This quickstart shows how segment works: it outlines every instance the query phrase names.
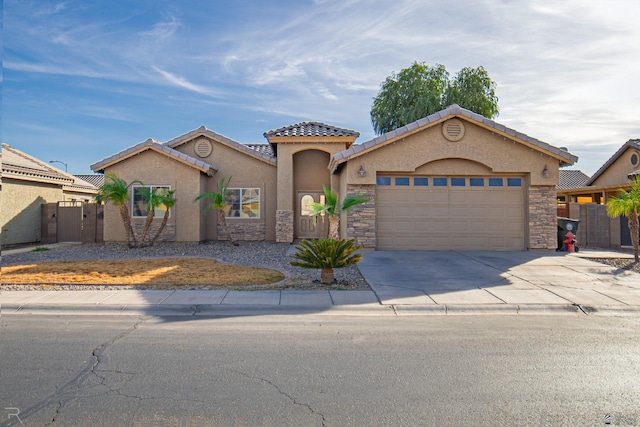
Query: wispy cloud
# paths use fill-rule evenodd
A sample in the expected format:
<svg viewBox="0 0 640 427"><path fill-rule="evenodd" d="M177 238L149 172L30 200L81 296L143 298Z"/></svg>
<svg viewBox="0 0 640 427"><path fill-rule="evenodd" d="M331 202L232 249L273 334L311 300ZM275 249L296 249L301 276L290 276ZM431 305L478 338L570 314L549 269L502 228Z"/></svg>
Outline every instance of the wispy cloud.
<svg viewBox="0 0 640 427"><path fill-rule="evenodd" d="M220 94L216 90L192 83L188 81L184 78L173 74L167 71L161 69L155 66L150 67L163 77L165 81L174 86L205 95L212 97L220 97Z"/></svg>
<svg viewBox="0 0 640 427"><path fill-rule="evenodd" d="M243 136L255 126L256 135L261 136L259 123L275 127L297 120L322 120L361 131L361 141L372 135L369 109L383 79L416 61L445 64L452 74L465 66L485 66L498 85L502 123L550 143L568 146L579 155L581 146L593 149L640 136L637 121L640 105L640 82L636 76L640 65L640 3L636 0L603 0L550 2L545 0L451 0L445 3L430 0L318 0L296 3L249 0L237 6L236 2L166 2L113 0L106 9L98 2L54 2L46 4L18 1L5 3L5 86L30 89L29 84L39 87L38 101L48 94L41 82L50 81L82 92L82 97L69 99L62 92L48 95L64 103L86 102L86 112L106 121L126 119L126 111L114 103L153 105L155 116L144 118L142 109L135 118L154 128L145 132L145 137L156 132L179 133L203 123L233 136L235 122ZM53 114L30 105L33 121ZM8 92L9 107L18 100L18 89ZM175 105L186 114L178 120ZM12 136L11 113L8 121L8 134Z"/></svg>

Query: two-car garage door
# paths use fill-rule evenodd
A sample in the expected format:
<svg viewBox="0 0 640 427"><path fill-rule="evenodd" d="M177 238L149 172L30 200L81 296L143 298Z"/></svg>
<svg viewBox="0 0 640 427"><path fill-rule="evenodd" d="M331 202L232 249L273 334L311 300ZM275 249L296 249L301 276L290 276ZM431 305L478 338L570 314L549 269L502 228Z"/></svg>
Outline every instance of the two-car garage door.
<svg viewBox="0 0 640 427"><path fill-rule="evenodd" d="M377 249L456 250L525 250L525 181L522 177L498 176L459 177L453 176L377 176L376 196L377 216Z"/></svg>

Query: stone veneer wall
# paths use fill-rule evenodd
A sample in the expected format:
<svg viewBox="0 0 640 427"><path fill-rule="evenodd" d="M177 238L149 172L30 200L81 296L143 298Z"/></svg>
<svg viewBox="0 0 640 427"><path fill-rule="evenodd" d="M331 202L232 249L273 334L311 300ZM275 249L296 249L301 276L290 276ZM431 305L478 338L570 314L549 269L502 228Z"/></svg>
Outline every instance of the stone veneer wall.
<svg viewBox="0 0 640 427"><path fill-rule="evenodd" d="M227 220L227 226L234 239L240 241L265 241L265 234L266 226L264 222L254 223L235 223L232 221ZM220 225L217 225L217 232L218 240L227 240L227 236L222 230Z"/></svg>
<svg viewBox="0 0 640 427"><path fill-rule="evenodd" d="M365 249L375 249L376 245L376 218L375 195L375 185L363 185L347 184L347 194L359 194L371 199L366 203L352 207L347 213L347 238L351 238L355 239L356 244L361 246Z"/></svg>
<svg viewBox="0 0 640 427"><path fill-rule="evenodd" d="M276 233L275 231L276 242L287 243L293 242L294 236L294 215L293 210L276 210Z"/></svg>
<svg viewBox="0 0 640 427"><path fill-rule="evenodd" d="M557 215L556 190L554 186L529 186L529 249L543 249L548 250L557 248Z"/></svg>
<svg viewBox="0 0 640 427"><path fill-rule="evenodd" d="M157 242L171 242L176 241L176 227L175 223L167 223L165 227L160 235L156 241ZM151 240L159 228L162 220L154 220L150 227L148 231L146 240ZM138 239L142 236L142 234L144 227L144 221L132 221L132 227Z"/></svg>

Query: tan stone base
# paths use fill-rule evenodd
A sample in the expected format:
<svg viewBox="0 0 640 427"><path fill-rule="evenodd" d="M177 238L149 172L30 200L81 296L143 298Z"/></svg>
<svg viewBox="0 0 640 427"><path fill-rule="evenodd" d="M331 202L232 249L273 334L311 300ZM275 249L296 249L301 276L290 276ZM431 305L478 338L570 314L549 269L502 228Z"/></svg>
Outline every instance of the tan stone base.
<svg viewBox="0 0 640 427"><path fill-rule="evenodd" d="M531 186L529 189L529 242L528 249L535 250L539 249L552 250L557 247L557 214L556 191L555 187L551 186Z"/></svg>
<svg viewBox="0 0 640 427"><path fill-rule="evenodd" d="M293 242L294 238L294 214L293 210L276 210L276 227L275 234L276 242L283 243L289 243Z"/></svg>
<svg viewBox="0 0 640 427"><path fill-rule="evenodd" d="M375 185L348 185L347 190L347 194L357 194L362 195L370 199L369 202L355 206L347 212L347 238L355 239L355 243L365 249L375 249L376 245L376 218L375 195Z"/></svg>

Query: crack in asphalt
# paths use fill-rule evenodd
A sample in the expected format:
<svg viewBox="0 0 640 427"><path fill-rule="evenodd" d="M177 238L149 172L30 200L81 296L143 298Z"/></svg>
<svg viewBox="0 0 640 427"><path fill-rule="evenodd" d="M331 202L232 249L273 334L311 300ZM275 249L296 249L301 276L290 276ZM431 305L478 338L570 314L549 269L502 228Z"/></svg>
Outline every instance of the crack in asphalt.
<svg viewBox="0 0 640 427"><path fill-rule="evenodd" d="M252 376L243 372L228 368L223 368L229 371L243 376L247 378L261 381L269 385L275 389L278 393L284 396L290 400L294 405L300 406L306 408L314 415L321 417L322 422L321 426L325 426L326 420L325 416L321 413L314 410L310 405L305 403L299 402L293 397L287 393L280 389L280 387L269 380L265 378L260 377Z"/></svg>
<svg viewBox="0 0 640 427"><path fill-rule="evenodd" d="M90 365L82 369L72 378L36 404L20 411L20 418L23 422L37 413L53 404L56 405L55 410L49 422L43 425L49 426L55 423L57 418L64 407L75 400L81 398L78 394L89 379L94 376L101 379L100 385L110 388L103 382L107 379L97 374L98 370L96 368L100 365L102 353L108 348L119 340L133 333L146 319L138 318L135 324L110 340L98 346L91 351L91 357L94 361ZM4 422L0 422L0 427L13 425L11 419Z"/></svg>

